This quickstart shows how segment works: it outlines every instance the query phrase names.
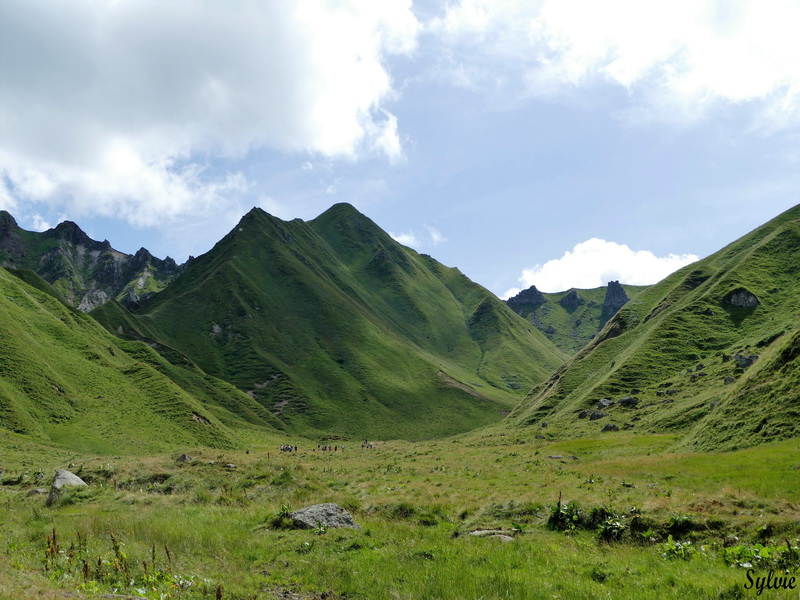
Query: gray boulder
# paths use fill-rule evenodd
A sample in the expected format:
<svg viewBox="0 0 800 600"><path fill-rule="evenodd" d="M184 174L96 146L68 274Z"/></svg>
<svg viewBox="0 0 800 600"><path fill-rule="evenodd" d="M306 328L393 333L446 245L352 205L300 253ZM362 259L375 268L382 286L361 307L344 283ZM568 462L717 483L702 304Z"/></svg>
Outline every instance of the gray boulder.
<svg viewBox="0 0 800 600"><path fill-rule="evenodd" d="M597 420L602 418L606 416L605 415L604 413L598 411L594 411L589 416L590 420Z"/></svg>
<svg viewBox="0 0 800 600"><path fill-rule="evenodd" d="M298 529L313 529L320 525L330 528L358 528L349 512L339 505L332 503L323 503L302 508L290 514L294 527Z"/></svg>
<svg viewBox="0 0 800 600"><path fill-rule="evenodd" d="M191 456L185 453L184 453L178 457L177 460L178 463L190 462L194 461L194 457Z"/></svg>
<svg viewBox="0 0 800 600"><path fill-rule="evenodd" d="M615 402L609 399L603 398L598 401L597 406L598 409L608 408L608 407L613 405Z"/></svg>
<svg viewBox="0 0 800 600"><path fill-rule="evenodd" d="M58 500L63 487L87 487L87 484L79 477L67 470L59 469L55 473L46 503L47 506L50 506Z"/></svg>
<svg viewBox="0 0 800 600"><path fill-rule="evenodd" d="M607 423L602 429L601 432L618 431L619 427L615 424L611 423Z"/></svg>
<svg viewBox="0 0 800 600"><path fill-rule="evenodd" d="M745 369L751 366L755 363L758 358L758 355L744 355L736 353L733 358L739 368Z"/></svg>
<svg viewBox="0 0 800 600"><path fill-rule="evenodd" d="M620 399L620 405L625 407L630 408L636 407L639 403L639 399L635 397L630 396L626 396Z"/></svg>
<svg viewBox="0 0 800 600"><path fill-rule="evenodd" d="M739 288L726 295L723 301L726 304L742 308L752 308L760 304L758 298L750 291L744 288Z"/></svg>

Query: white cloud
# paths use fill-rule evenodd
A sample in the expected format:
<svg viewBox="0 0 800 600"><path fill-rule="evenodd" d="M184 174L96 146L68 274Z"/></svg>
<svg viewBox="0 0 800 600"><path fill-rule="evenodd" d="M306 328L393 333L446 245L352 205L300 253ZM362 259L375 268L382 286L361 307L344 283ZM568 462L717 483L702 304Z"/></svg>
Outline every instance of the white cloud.
<svg viewBox="0 0 800 600"><path fill-rule="evenodd" d="M40 215L36 214L32 218L32 226L35 231L42 232L51 229L51 224Z"/></svg>
<svg viewBox="0 0 800 600"><path fill-rule="evenodd" d="M389 235L399 243L419 250L431 246L436 246L448 239L432 226L424 225L425 233L421 234L412 231L398 234L389 232Z"/></svg>
<svg viewBox="0 0 800 600"><path fill-rule="evenodd" d="M800 17L800 4L793 0L743 0L731 3L714 0L675 0L668 2L569 0L462 0L448 6L444 16L428 23L428 30L441 37L450 49L481 49L442 55L460 57L452 66L455 80L470 74L478 81L485 77L499 82L502 72L525 87L524 94L548 95L605 82L625 87L638 117L691 119L701 116L719 101L735 103L754 101L758 106L756 125L773 128L800 125L800 37L796 34Z"/></svg>
<svg viewBox="0 0 800 600"><path fill-rule="evenodd" d="M519 279L523 290L533 285L542 292L560 292L571 288L588 289L602 286L613 280L632 285L649 285L657 282L682 267L698 260L697 256L690 254L672 254L662 257L658 257L648 250L633 250L626 245L608 241L597 238L593 238L576 245L571 252L567 251L561 258L547 261L544 265L537 265L532 268L524 269ZM504 299L520 292L517 287L503 294Z"/></svg>
<svg viewBox="0 0 800 600"><path fill-rule="evenodd" d="M397 234L390 232L388 233L394 240L403 245L411 247L416 247L420 246L420 240L416 236L416 235L410 232Z"/></svg>
<svg viewBox="0 0 800 600"><path fill-rule="evenodd" d="M32 0L4 5L0 28L0 75L2 82L0 133L0 202L11 207L23 203L65 206L76 217L95 214L119 216L137 225L169 225L185 215L229 209L250 185L242 173L216 172L208 166L218 158L240 159L254 149L265 148L351 159L376 153L396 162L403 157L396 118L382 107L396 96L384 62L388 55L413 51L420 25L411 11L411 0L346 0L337 3L315 0L256 2L163 2L159 0L90 1L74 4Z"/></svg>

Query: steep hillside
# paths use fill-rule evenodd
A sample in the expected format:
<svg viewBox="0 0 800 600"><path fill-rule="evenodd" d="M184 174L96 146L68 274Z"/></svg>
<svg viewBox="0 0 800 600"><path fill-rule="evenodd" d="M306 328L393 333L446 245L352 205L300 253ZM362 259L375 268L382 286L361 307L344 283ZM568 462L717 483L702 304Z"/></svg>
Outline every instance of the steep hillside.
<svg viewBox="0 0 800 600"><path fill-rule="evenodd" d="M210 252L198 258L170 286L129 316L118 306L96 312L108 330L130 338L148 338L180 351L206 372L236 385L294 430L383 438L423 438L464 431L496 420L519 401L520 393L546 378L566 358L551 343L489 292L457 271L402 246L349 204L338 204L311 222L285 222L255 208Z"/></svg>
<svg viewBox="0 0 800 600"><path fill-rule="evenodd" d="M0 267L32 270L53 286L70 304L83 312L87 312L111 299L117 299L132 307L149 295L164 288L183 269L168 257L163 260L155 258L143 247L134 256L115 251L108 241L98 242L91 239L73 222L66 221L43 233L31 232L19 228L13 217L7 211L0 211Z"/></svg>
<svg viewBox="0 0 800 600"><path fill-rule="evenodd" d="M232 427L272 430L269 425L278 423L262 407L234 388L201 372L184 358L182 364L171 364L144 343L121 340L109 334L91 317L63 304L48 284L29 271L12 272L0 267L0 427L23 434L41 442L52 443L80 451L107 453L142 453L198 445L233 447L239 443Z"/></svg>
<svg viewBox="0 0 800 600"><path fill-rule="evenodd" d="M571 354L575 354L592 340L612 316L634 296L648 286L620 285L618 281L611 281L607 286L591 289L573 289L556 293L542 293L532 286L506 301L509 307L532 323L559 348Z"/></svg>
<svg viewBox="0 0 800 600"><path fill-rule="evenodd" d="M604 429L629 429L635 432L680 432L683 446L701 449L729 449L800 435L800 213L800 205L788 211L711 256L686 267L637 295L610 320L596 339L543 384L536 386L513 413L509 422L524 426L540 427L551 436L597 435Z"/></svg>

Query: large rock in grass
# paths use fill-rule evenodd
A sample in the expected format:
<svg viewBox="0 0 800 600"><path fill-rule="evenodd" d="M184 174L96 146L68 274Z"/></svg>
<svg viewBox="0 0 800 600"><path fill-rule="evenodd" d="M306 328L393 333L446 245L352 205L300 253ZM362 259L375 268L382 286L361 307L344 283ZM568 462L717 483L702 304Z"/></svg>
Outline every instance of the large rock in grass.
<svg viewBox="0 0 800 600"><path fill-rule="evenodd" d="M46 503L47 506L50 506L58 500L62 487L87 487L87 484L81 478L66 470L60 469L55 472Z"/></svg>
<svg viewBox="0 0 800 600"><path fill-rule="evenodd" d="M321 525L328 528L341 528L345 527L354 528L358 528L349 512L342 507L334 503L323 503L306 507L298 510L290 514L294 527L298 529L312 529Z"/></svg>

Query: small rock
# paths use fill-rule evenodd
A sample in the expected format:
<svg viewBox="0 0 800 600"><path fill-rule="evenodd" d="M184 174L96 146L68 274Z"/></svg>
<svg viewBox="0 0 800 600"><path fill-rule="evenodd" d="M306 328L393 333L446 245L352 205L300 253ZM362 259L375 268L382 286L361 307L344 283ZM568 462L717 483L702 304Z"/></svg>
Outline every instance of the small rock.
<svg viewBox="0 0 800 600"><path fill-rule="evenodd" d="M589 415L588 411L582 411L578 414L578 418L583 419L585 418Z"/></svg>
<svg viewBox="0 0 800 600"><path fill-rule="evenodd" d="M626 396L620 399L620 404L625 407L630 408L636 407L639 403L639 399L635 397L630 396Z"/></svg>
<svg viewBox="0 0 800 600"><path fill-rule="evenodd" d="M476 537L485 537L497 535L505 535L505 532L502 530L476 530L468 533L468 535Z"/></svg>
<svg viewBox="0 0 800 600"><path fill-rule="evenodd" d="M729 385L735 382L735 377L731 376L727 376L724 380L724 384Z"/></svg>
<svg viewBox="0 0 800 600"><path fill-rule="evenodd" d="M741 369L747 368L751 366L755 363L758 358L758 355L744 355L737 353L734 356L734 360Z"/></svg>
<svg viewBox="0 0 800 600"><path fill-rule="evenodd" d="M193 457L185 453L184 453L177 458L177 462L180 463L195 461Z"/></svg>
<svg viewBox="0 0 800 600"><path fill-rule="evenodd" d="M607 408L612 405L616 403L615 402L611 400L605 398L598 400L597 407L599 409Z"/></svg>
<svg viewBox="0 0 800 600"><path fill-rule="evenodd" d="M312 529L321 525L330 528L358 528L349 512L339 505L332 503L324 503L305 507L290 514L294 527L298 529Z"/></svg>
<svg viewBox="0 0 800 600"><path fill-rule="evenodd" d="M87 484L79 477L69 471L63 469L59 469L55 473L46 503L47 506L50 506L57 501L63 487L87 487Z"/></svg>
<svg viewBox="0 0 800 600"><path fill-rule="evenodd" d="M601 412L597 411L593 412L592 412L590 416L589 415L590 420L597 420L602 418L605 417L605 414Z"/></svg>
<svg viewBox="0 0 800 600"><path fill-rule="evenodd" d="M232 464L233 463L229 463L223 466L227 469L236 469L236 465Z"/></svg>
<svg viewBox="0 0 800 600"><path fill-rule="evenodd" d="M563 456L561 455L551 455L546 457L549 459L563 459Z"/></svg>
<svg viewBox="0 0 800 600"><path fill-rule="evenodd" d="M27 496L28 497L30 497L38 495L44 495L48 493L48 490L45 488L36 488L28 491Z"/></svg>
<svg viewBox="0 0 800 600"><path fill-rule="evenodd" d="M656 393L657 396L662 396L666 395L666 391L664 390L660 390L656 391Z"/></svg>
<svg viewBox="0 0 800 600"><path fill-rule="evenodd" d="M601 432L618 431L619 429L620 428L616 425L612 423L608 423L602 428Z"/></svg>
<svg viewBox="0 0 800 600"><path fill-rule="evenodd" d="M671 389L667 390L667 392L668 395L673 395L677 394L677 390L675 389Z"/></svg>

